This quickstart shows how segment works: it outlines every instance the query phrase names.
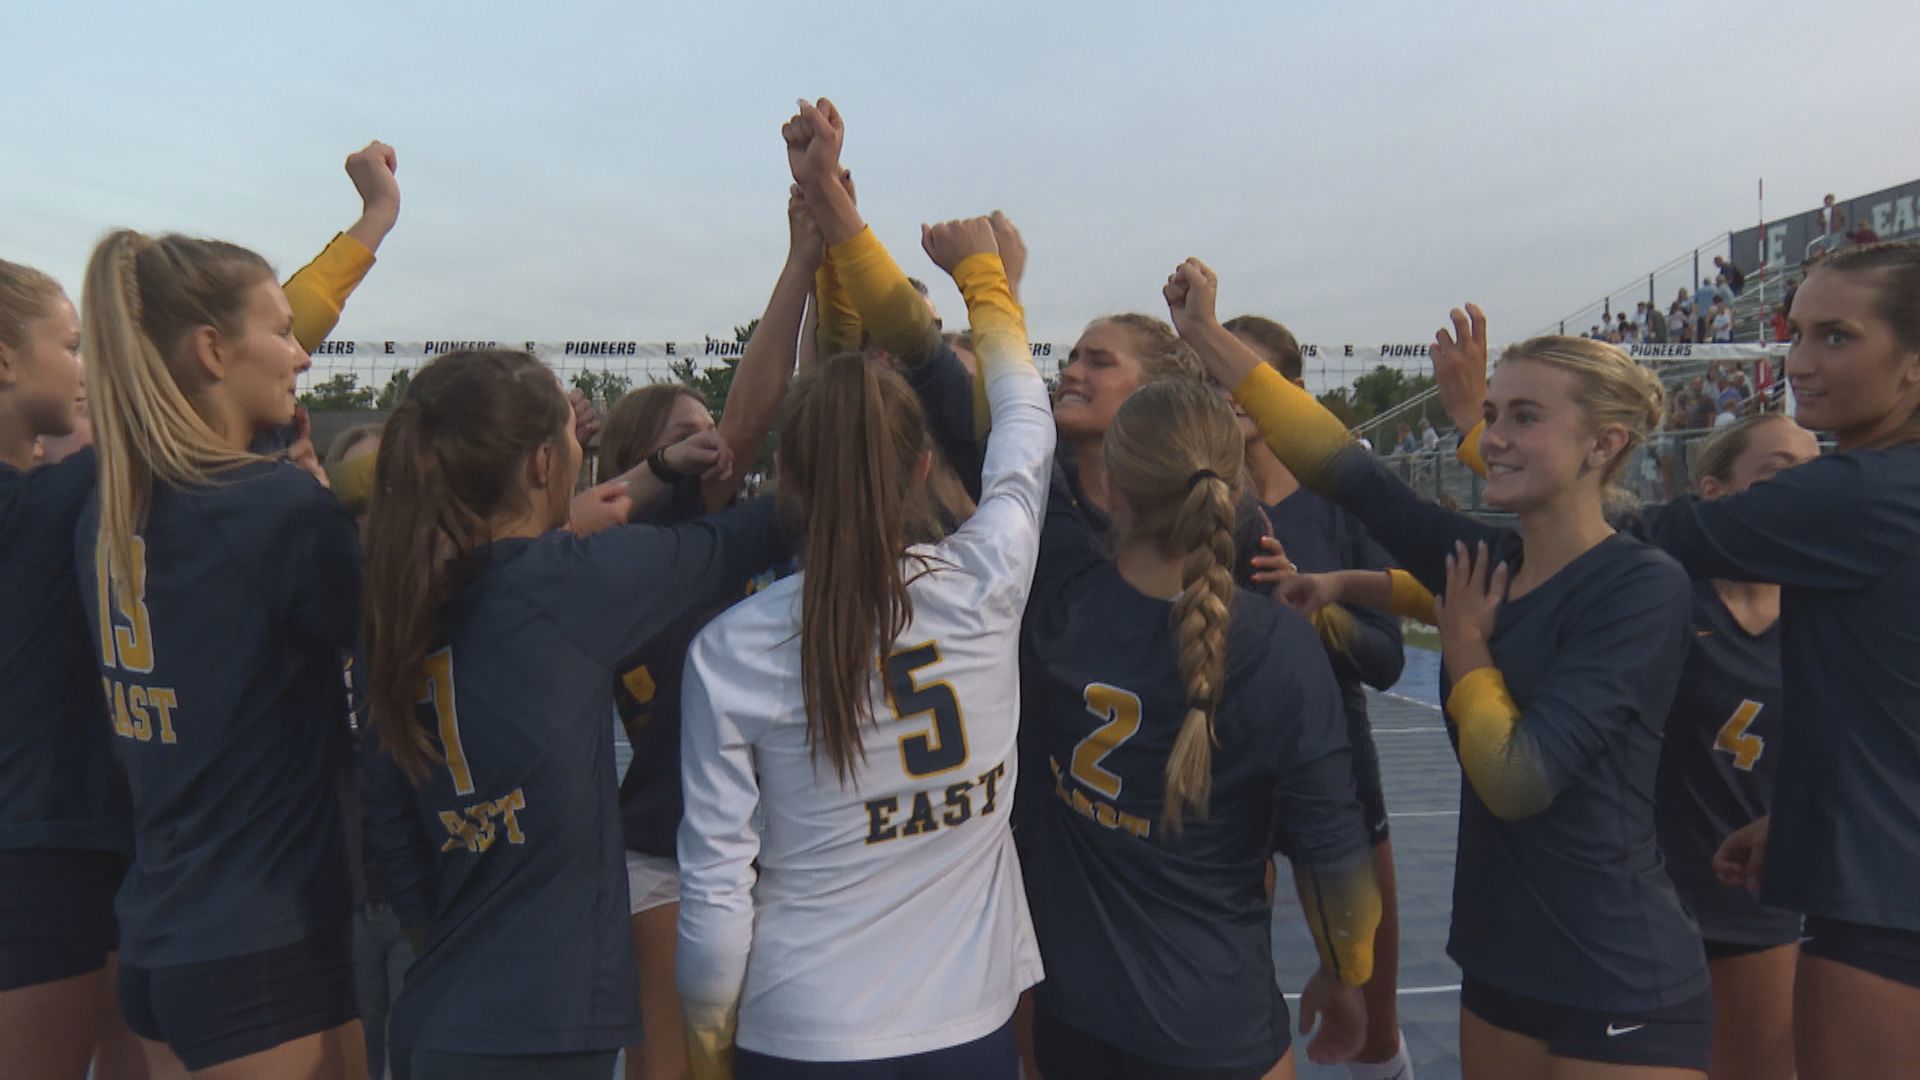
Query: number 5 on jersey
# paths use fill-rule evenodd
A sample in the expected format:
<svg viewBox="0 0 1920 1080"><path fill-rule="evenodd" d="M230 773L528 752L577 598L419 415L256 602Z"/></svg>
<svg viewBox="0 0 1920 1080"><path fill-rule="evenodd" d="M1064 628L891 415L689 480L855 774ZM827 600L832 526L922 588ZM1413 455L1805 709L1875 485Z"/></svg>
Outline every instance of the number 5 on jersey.
<svg viewBox="0 0 1920 1080"><path fill-rule="evenodd" d="M958 769L967 761L968 753L963 714L951 685L944 680L922 687L915 680L916 673L941 661L936 643L928 642L915 647L894 652L882 661L883 681L889 704L900 721L927 714L934 720L927 731L900 737L899 745L903 767L908 776L921 779Z"/></svg>

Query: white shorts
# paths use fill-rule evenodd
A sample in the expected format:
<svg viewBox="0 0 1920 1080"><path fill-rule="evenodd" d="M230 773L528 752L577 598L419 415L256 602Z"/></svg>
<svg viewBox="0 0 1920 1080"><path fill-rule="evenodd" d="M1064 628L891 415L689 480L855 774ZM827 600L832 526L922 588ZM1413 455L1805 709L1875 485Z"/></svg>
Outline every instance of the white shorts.
<svg viewBox="0 0 1920 1080"><path fill-rule="evenodd" d="M636 914L658 907L679 902L679 879L676 859L646 855L627 850L625 856L630 898L630 914Z"/></svg>

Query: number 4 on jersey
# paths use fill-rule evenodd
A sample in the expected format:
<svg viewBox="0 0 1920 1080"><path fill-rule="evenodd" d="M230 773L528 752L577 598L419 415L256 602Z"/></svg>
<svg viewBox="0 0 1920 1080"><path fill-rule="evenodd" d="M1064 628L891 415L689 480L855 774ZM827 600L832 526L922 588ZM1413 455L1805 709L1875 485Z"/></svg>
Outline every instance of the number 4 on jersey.
<svg viewBox="0 0 1920 1080"><path fill-rule="evenodd" d="M1748 729L1764 708L1759 702L1744 700L1718 732L1714 749L1730 753L1735 769L1751 772L1764 751L1765 741L1762 737L1749 733Z"/></svg>

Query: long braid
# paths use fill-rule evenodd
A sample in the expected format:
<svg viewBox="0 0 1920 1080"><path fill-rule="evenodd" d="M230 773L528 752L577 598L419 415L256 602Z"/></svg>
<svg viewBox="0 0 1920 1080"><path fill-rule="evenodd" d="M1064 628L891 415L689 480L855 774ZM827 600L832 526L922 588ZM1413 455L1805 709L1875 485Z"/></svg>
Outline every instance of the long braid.
<svg viewBox="0 0 1920 1080"><path fill-rule="evenodd" d="M1211 755L1217 740L1213 726L1225 679L1228 622L1232 597L1234 503L1229 483L1208 471L1195 473L1179 515L1174 544L1188 553L1182 565L1182 591L1172 605L1171 620L1178 646L1178 663L1189 707L1166 767L1167 785L1162 820L1176 830L1187 810L1202 818L1207 815L1211 784Z"/></svg>

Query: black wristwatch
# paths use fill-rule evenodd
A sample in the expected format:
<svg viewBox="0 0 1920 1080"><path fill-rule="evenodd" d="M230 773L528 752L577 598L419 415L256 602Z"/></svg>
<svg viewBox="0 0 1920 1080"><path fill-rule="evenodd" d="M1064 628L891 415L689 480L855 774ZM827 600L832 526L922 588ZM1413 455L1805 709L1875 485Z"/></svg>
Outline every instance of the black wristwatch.
<svg viewBox="0 0 1920 1080"><path fill-rule="evenodd" d="M665 460L665 447L655 451L646 458L646 465L655 477L662 482L670 485L682 479L682 475L671 467Z"/></svg>

